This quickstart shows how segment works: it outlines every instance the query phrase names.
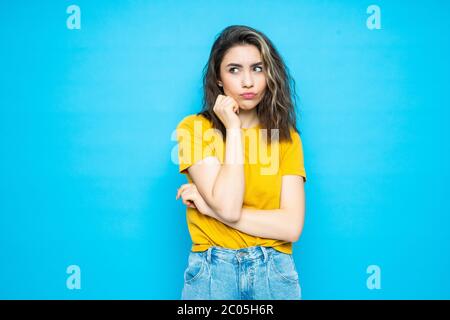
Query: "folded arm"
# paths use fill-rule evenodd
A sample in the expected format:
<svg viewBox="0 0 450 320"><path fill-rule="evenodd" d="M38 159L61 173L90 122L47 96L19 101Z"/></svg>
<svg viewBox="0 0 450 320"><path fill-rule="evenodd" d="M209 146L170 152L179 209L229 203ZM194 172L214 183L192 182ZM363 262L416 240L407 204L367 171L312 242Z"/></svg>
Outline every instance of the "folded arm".
<svg viewBox="0 0 450 320"><path fill-rule="evenodd" d="M207 157L188 168L188 171L199 192L205 201L218 217L226 222L234 222L239 220L243 202L245 186L244 165L242 143L242 138L240 129L227 129L227 136L225 149L225 160L222 166L217 157Z"/></svg>
<svg viewBox="0 0 450 320"><path fill-rule="evenodd" d="M282 189L281 194L280 209L266 210L262 210L247 208L241 208L241 216L238 221L232 222L224 220L212 210L206 215L208 215L235 229L251 235L265 238L281 240L292 242L298 241L302 232L304 223L305 207L304 181L302 177L297 175L286 175L282 177Z"/></svg>

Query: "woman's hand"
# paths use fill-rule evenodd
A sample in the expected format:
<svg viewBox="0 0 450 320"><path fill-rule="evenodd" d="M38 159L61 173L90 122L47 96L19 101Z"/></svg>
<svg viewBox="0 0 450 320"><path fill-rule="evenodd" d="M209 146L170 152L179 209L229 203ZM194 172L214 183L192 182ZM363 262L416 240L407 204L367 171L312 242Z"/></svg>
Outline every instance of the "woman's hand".
<svg viewBox="0 0 450 320"><path fill-rule="evenodd" d="M214 113L215 113L224 125L226 129L241 128L241 122L237 114L239 114L239 106L237 102L232 97L223 95L218 95L216 99L215 104L213 108Z"/></svg>
<svg viewBox="0 0 450 320"><path fill-rule="evenodd" d="M210 207L209 207L200 194L196 186L192 182L187 184L183 184L178 190L176 198L177 200L181 196L184 204L191 208L195 208L203 214L209 216L213 217L215 215Z"/></svg>

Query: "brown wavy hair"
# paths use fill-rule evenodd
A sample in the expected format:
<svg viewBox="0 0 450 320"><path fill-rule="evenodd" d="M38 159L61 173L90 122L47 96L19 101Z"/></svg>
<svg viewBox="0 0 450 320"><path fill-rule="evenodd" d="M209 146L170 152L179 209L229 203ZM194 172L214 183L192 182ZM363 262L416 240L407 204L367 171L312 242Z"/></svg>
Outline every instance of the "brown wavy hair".
<svg viewBox="0 0 450 320"><path fill-rule="evenodd" d="M293 128L296 132L300 134L296 126L296 105L297 95L295 89L295 81L291 76L287 67L272 42L261 32L247 26L239 25L233 25L225 28L217 37L212 47L208 61L203 70L203 103L202 110L196 115L202 115L212 122L212 127L220 130L225 140L226 138L226 129L222 122L216 115L213 110L216 99L219 94L224 94L223 88L217 85L217 81L220 80L220 65L225 55L230 48L240 45L253 45L258 48L261 55L267 83L265 94L256 108L257 115L262 128L267 129L267 133L269 144L273 134L272 129L278 129L279 136L278 137L279 141L292 141L290 134L290 128Z"/></svg>

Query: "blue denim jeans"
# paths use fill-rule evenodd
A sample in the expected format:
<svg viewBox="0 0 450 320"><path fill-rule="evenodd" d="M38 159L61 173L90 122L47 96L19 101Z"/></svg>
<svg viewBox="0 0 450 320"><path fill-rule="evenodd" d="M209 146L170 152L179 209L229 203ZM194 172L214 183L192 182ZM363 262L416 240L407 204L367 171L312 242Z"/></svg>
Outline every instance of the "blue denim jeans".
<svg viewBox="0 0 450 320"><path fill-rule="evenodd" d="M184 273L184 284L181 300L301 300L301 290L299 279L294 260L291 254L282 253L270 247L257 246L240 249L231 249L214 246L203 252L189 252L188 265Z"/></svg>

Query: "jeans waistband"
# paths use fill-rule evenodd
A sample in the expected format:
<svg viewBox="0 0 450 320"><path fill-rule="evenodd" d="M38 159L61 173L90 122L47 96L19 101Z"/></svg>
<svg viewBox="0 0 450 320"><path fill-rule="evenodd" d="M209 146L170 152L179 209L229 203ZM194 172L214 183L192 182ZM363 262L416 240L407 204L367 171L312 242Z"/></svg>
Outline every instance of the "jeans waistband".
<svg viewBox="0 0 450 320"><path fill-rule="evenodd" d="M215 246L212 246L207 249L206 254L206 260L210 263L213 257L230 262L233 262L237 260L240 262L248 260L264 259L263 260L265 264L268 260L268 256L276 250L271 247L256 246L238 249L232 249Z"/></svg>

